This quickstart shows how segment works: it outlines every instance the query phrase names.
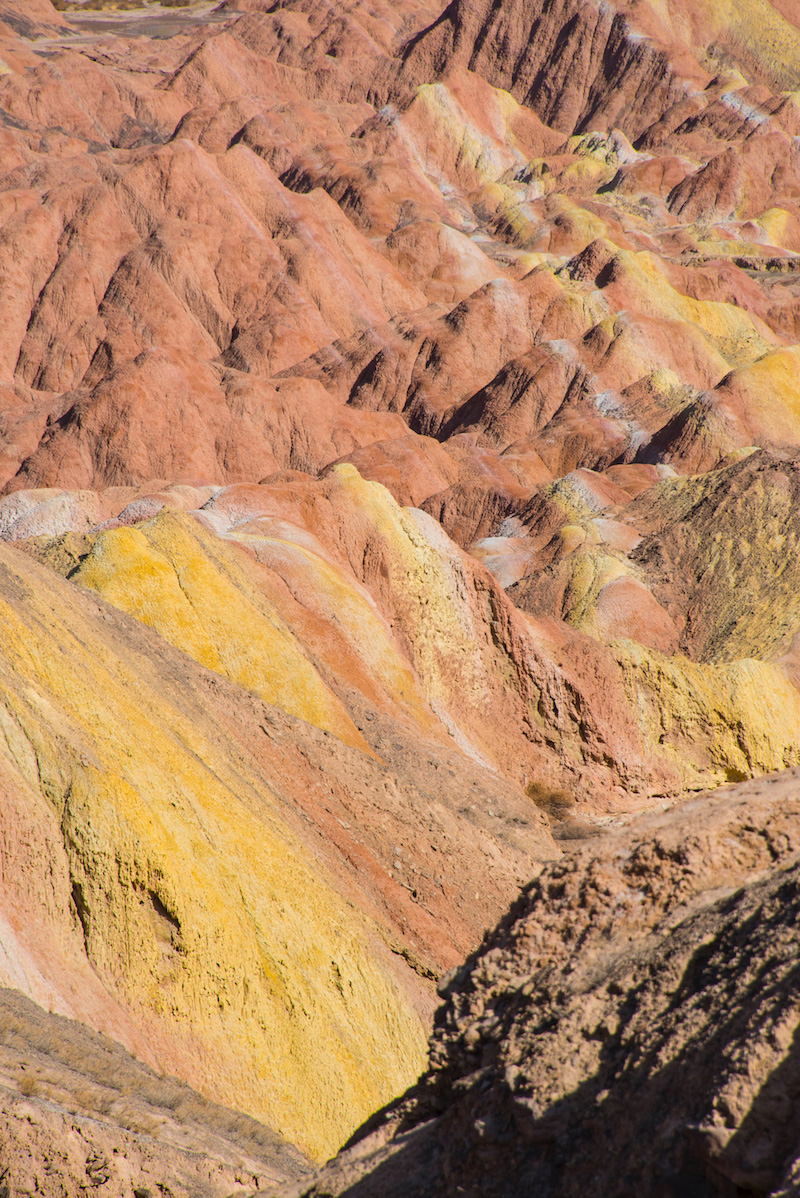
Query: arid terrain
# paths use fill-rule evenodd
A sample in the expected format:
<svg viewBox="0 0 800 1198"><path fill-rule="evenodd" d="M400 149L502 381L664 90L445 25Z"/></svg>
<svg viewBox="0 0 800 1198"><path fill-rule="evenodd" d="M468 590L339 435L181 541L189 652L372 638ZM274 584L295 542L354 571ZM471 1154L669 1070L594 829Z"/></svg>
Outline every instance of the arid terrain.
<svg viewBox="0 0 800 1198"><path fill-rule="evenodd" d="M578 1198L585 1195L721 1196L795 1195L800 1184L797 921L800 914L800 775L793 770L757 783L742 783L611 834L545 868L466 963L443 980L428 1069L418 1084L315 1178L276 1190L283 1198L438 1196Z"/></svg>
<svg viewBox="0 0 800 1198"><path fill-rule="evenodd" d="M738 1198L794 1193L800 1152L791 1132L800 1094L791 1049L797 1015L795 904L800 736L800 8L794 1L575 0L222 0L0 0L0 988L0 1195L180 1197L243 1194L588 1194Z"/></svg>

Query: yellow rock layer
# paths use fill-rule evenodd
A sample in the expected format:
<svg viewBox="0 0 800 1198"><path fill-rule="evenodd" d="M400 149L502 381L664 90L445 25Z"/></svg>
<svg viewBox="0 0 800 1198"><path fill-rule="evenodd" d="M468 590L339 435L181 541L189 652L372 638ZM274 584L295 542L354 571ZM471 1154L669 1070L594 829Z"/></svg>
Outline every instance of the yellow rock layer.
<svg viewBox="0 0 800 1198"><path fill-rule="evenodd" d="M767 662L748 658L719 665L693 662L680 653L666 655L630 639L612 641L610 648L621 668L623 685L634 712L648 753L661 760L687 790L709 787L800 763L800 695L781 662ZM622 554L608 551L603 545L577 544L577 548L560 562L560 569L570 571L564 594L564 617L571 626L606 643L610 637L599 608L605 589L627 578L642 586L642 600L649 598L639 572ZM686 484L703 480L679 480L673 489L691 490ZM572 526L563 526L562 536L572 531Z"/></svg>
<svg viewBox="0 0 800 1198"><path fill-rule="evenodd" d="M161 669L157 646L143 652L116 630L111 609L95 611L92 597L17 551L0 544L0 767L46 796L55 811L68 862L73 919L80 917L89 961L107 988L123 1002L160 1050L161 1060L215 1099L248 1109L319 1159L331 1153L367 1115L414 1080L424 1058L424 1033L418 1019L366 940L363 923L338 896L282 821L254 763L234 749L175 670ZM148 537L128 531L101 538L108 555L95 554L84 576L115 594L115 568L137 597L138 610L188 642L199 657L230 661L223 639L241 619L238 645L253 636L257 653L265 652L270 634L283 646L283 630L268 633L241 597L232 596L207 562L180 561L177 578L169 557L191 549L192 535L170 517ZM207 587L209 603L237 603L212 619L201 605L182 607L183 586L189 595ZM143 573L138 590L129 576L135 564ZM70 894L61 896L61 913L70 911ZM311 680L312 703L323 701ZM199 612L205 635L189 613Z"/></svg>
<svg viewBox="0 0 800 1198"><path fill-rule="evenodd" d="M370 752L341 702L326 685L296 639L232 551L190 517L166 511L137 528L119 528L99 534L73 580L102 594L108 601L156 629L165 639L205 666L227 676L274 705L334 734L347 743Z"/></svg>
<svg viewBox="0 0 800 1198"><path fill-rule="evenodd" d="M614 282L624 286L626 305L644 315L663 320L679 320L689 327L696 326L702 333L709 345L724 361L733 366L751 364L774 346L776 338L762 322L757 322L744 310L730 303L698 300L683 295L670 285L657 258L646 251L634 252L615 249Z"/></svg>
<svg viewBox="0 0 800 1198"><path fill-rule="evenodd" d="M782 666L748 659L725 666L701 665L677 655L669 657L630 641L617 643L613 648L622 668L625 688L638 715L643 738L673 766L686 789L701 789L800 764L800 695Z"/></svg>
<svg viewBox="0 0 800 1198"><path fill-rule="evenodd" d="M364 480L353 466L345 463L331 470L332 498L345 519L347 510L357 509L372 525L371 541L386 582L396 620L424 694L448 731L470 752L486 753L491 761L493 733L485 718L486 705L501 699L498 692L506 681L516 686L516 665L492 639L493 612L474 603L471 582L465 572L465 559L434 519L415 509L401 508L382 485Z"/></svg>
<svg viewBox="0 0 800 1198"><path fill-rule="evenodd" d="M755 363L734 372L725 383L734 392L744 421L747 436L757 442L787 445L800 445L800 346L791 346L777 350L762 357Z"/></svg>
<svg viewBox="0 0 800 1198"><path fill-rule="evenodd" d="M312 613L324 628L336 628L364 665L380 694L391 699L423 728L430 729L434 722L407 658L400 651L369 592L347 573L320 552L298 542L260 532L256 522L230 534L230 538L252 550L258 561L269 567L301 606ZM269 594L278 611L283 609L276 586ZM343 674L347 675L347 663L338 660L338 665Z"/></svg>

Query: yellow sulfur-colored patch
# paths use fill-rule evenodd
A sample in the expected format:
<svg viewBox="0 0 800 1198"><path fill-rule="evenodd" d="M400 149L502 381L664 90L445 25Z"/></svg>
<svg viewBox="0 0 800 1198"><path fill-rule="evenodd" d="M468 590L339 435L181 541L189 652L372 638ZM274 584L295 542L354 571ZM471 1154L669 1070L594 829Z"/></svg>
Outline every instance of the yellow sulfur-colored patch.
<svg viewBox="0 0 800 1198"><path fill-rule="evenodd" d="M228 740L181 675L179 654L165 658L96 610L92 597L15 550L0 544L0 757L4 774L45 795L55 812L63 841L65 894L57 894L42 919L81 918L86 954L103 987L122 1001L152 1047L160 1066L180 1073L212 1098L250 1110L319 1159L329 1155L367 1115L413 1081L423 1061L425 1037L418 1018L369 945L363 922L338 894L285 823L255 763ZM110 551L144 563L150 560L136 537L103 537ZM157 535L174 551L186 529L164 522ZM153 553L156 564L146 576L146 587L163 586L164 566ZM253 615L240 636L260 633ZM68 961L53 980L59 986Z"/></svg>
<svg viewBox="0 0 800 1198"><path fill-rule="evenodd" d="M644 315L666 320L679 320L700 330L712 348L731 366L749 365L774 347L775 338L764 325L757 325L748 313L732 304L715 301L701 301L682 295L669 284L657 259L647 251L633 252L616 250L615 279L624 282L626 302Z"/></svg>
<svg viewBox="0 0 800 1198"><path fill-rule="evenodd" d="M564 616L568 623L590 635L598 635L596 608L597 601L604 588L618 579L631 576L632 572L625 560L601 551L576 554L573 559L574 564L566 597L567 606Z"/></svg>
<svg viewBox="0 0 800 1198"><path fill-rule="evenodd" d="M770 208L759 216L754 223L762 229L769 244L788 248L795 249L796 236L798 224L796 216L781 208Z"/></svg>
<svg viewBox="0 0 800 1198"><path fill-rule="evenodd" d="M674 766L686 789L699 789L800 764L800 695L779 664L746 660L723 666L700 665L678 655L669 657L629 640L615 645L629 699L638 713L642 736Z"/></svg>
<svg viewBox="0 0 800 1198"><path fill-rule="evenodd" d="M800 445L800 347L792 346L772 352L746 368L735 371L726 381L726 387L734 393L742 409L747 438L757 443L791 445Z"/></svg>
<svg viewBox="0 0 800 1198"><path fill-rule="evenodd" d="M173 512L164 512L137 528L119 528L100 534L73 578L96 591L118 607L156 629L168 641L199 662L223 674L282 709L332 733L353 746L371 752L341 702L325 684L288 627L249 578L230 550L190 518Z"/></svg>
<svg viewBox="0 0 800 1198"><path fill-rule="evenodd" d="M614 166L609 165L592 157L585 157L576 162L569 164L559 176L559 189L577 185L585 185L590 186L594 192L613 179L616 173Z"/></svg>

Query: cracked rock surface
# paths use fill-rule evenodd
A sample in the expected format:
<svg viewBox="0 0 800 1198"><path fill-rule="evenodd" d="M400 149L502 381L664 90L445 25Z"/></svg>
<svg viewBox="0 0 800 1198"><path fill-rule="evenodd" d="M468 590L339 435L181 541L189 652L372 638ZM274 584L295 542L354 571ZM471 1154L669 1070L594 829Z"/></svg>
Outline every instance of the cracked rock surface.
<svg viewBox="0 0 800 1198"><path fill-rule="evenodd" d="M567 1198L588 1194L715 1198L794 1194L800 1178L800 1139L795 1114L800 1096L798 926L800 911L800 776L794 772L731 788L611 833L547 866L466 964L444 979L426 1074L406 1096L377 1116L315 1180L281 1188L280 1195L414 1196L538 1195Z"/></svg>

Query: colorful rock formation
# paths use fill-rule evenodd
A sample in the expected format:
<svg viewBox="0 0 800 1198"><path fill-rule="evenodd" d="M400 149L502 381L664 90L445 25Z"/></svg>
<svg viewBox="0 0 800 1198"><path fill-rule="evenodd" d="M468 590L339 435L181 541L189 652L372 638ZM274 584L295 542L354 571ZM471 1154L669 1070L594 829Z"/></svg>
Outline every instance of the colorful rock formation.
<svg viewBox="0 0 800 1198"><path fill-rule="evenodd" d="M226 0L222 5L0 0L0 872L0 983L102 1032L214 1100L248 1111L318 1159L332 1153L369 1114L412 1083L422 1065L437 976L457 965L563 843L702 790L800 764L797 549L800 346L800 20L791 3L600 5L359 0ZM564 791L575 806L566 820L546 797Z"/></svg>

